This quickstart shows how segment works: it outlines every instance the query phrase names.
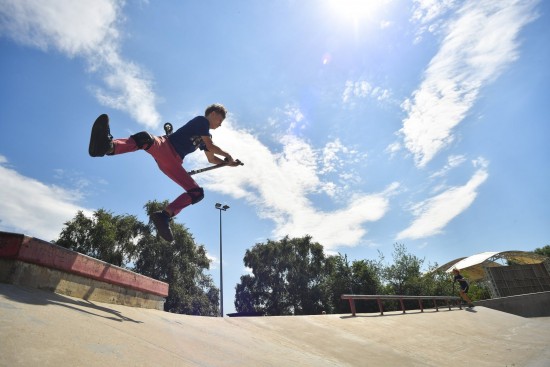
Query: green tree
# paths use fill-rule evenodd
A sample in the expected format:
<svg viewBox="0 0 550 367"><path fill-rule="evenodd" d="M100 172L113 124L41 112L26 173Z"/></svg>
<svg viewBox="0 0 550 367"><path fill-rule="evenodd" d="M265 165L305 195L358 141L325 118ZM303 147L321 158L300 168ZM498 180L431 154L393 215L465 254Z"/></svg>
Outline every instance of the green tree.
<svg viewBox="0 0 550 367"><path fill-rule="evenodd" d="M354 294L352 268L346 255L339 254L336 256L328 256L326 260L326 269L328 275L325 284L326 293L329 295L329 306L327 312L332 313L339 313L350 312L349 302L340 300L340 296L343 294Z"/></svg>
<svg viewBox="0 0 550 367"><path fill-rule="evenodd" d="M441 296L456 295L453 290L452 276L448 273L442 270L438 270L439 265L435 264L434 266L430 266L427 272L426 272L420 277L421 291L421 295L430 295Z"/></svg>
<svg viewBox="0 0 550 367"><path fill-rule="evenodd" d="M325 256L321 244L311 242L311 236L290 239L287 235L282 240L256 244L252 249L247 250L244 259L244 264L252 270L252 274L242 276L241 281L236 288L235 308L239 312L260 312L270 315L294 315L317 314L327 308L328 300L324 289L326 275L325 268Z"/></svg>
<svg viewBox="0 0 550 367"><path fill-rule="evenodd" d="M491 294L488 286L485 282L481 281L483 282L470 282L470 285L468 293L469 297L474 301L482 300L491 298Z"/></svg>
<svg viewBox="0 0 550 367"><path fill-rule="evenodd" d="M396 243L394 246L393 259L394 263L386 266L382 271L383 277L384 287L383 294L406 295L422 295L422 290L421 270L424 260L417 257L407 252L405 245ZM398 309L397 302L388 302L384 306L389 310ZM417 307L417 301L405 301L405 307L410 308Z"/></svg>
<svg viewBox="0 0 550 367"><path fill-rule="evenodd" d="M243 313L250 313L263 312L259 310L264 308L259 306L267 301L266 297L262 297L262 299L258 299L265 293L258 291L259 286L256 285L256 280L257 278L251 275L243 275L240 282L236 286L236 294L234 303L236 311ZM257 311L256 306L258 309Z"/></svg>
<svg viewBox="0 0 550 367"><path fill-rule="evenodd" d="M92 218L86 217L82 211L79 211L73 220L66 222L59 237L55 243L60 246L71 249L117 266L124 266L136 256L137 250L135 240L146 231L146 227L134 216L128 215L115 215L103 209L99 209L93 213Z"/></svg>
<svg viewBox="0 0 550 367"><path fill-rule="evenodd" d="M546 245L541 248L537 248L533 251L537 254L550 258L550 245Z"/></svg>
<svg viewBox="0 0 550 367"><path fill-rule="evenodd" d="M350 312L349 302L340 300L341 294L378 294L381 287L381 268L380 263L372 260L358 260L354 261L350 264L347 255L338 254L337 256L328 256L326 263L328 276L326 282L327 291L330 301L328 311L332 313L345 313ZM377 305L373 302L356 302L356 308L357 312L373 312L377 310Z"/></svg>
<svg viewBox="0 0 550 367"><path fill-rule="evenodd" d="M379 262L372 260L357 260L352 262L352 288L356 294L380 294L382 287L382 279L381 281L382 271L381 265ZM357 312L374 312L378 310L378 305L374 302L359 302L356 306Z"/></svg>
<svg viewBox="0 0 550 367"><path fill-rule="evenodd" d="M386 267L383 272L385 281L387 282L389 294L404 295L419 295L421 290L420 280L421 276L421 267L424 261L411 254L408 253L404 244L395 244L394 247L393 257L394 263Z"/></svg>

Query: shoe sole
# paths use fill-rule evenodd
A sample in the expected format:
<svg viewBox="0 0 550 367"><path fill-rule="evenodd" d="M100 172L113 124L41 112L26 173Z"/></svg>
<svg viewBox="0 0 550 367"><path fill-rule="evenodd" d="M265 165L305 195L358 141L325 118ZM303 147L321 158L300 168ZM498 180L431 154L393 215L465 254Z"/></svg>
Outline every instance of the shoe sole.
<svg viewBox="0 0 550 367"><path fill-rule="evenodd" d="M165 232L165 228L163 228L165 224L163 218L158 217L163 214L153 213L152 213L150 217L160 237L169 242L170 242L174 241L173 236L170 232L169 226L168 229L168 233L163 233Z"/></svg>
<svg viewBox="0 0 550 367"><path fill-rule="evenodd" d="M93 157L101 157L105 155L111 148L111 143L109 125L109 120L108 115L102 113L95 121L93 125L90 139L89 150L89 155Z"/></svg>

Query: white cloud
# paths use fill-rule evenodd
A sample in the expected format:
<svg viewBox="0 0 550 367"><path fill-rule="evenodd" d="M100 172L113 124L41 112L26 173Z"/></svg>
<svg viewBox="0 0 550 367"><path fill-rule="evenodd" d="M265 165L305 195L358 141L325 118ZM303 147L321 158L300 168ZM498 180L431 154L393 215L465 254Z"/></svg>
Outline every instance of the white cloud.
<svg viewBox="0 0 550 367"><path fill-rule="evenodd" d="M412 20L419 21L424 24L430 22L439 17L454 6L457 1L455 0L414 0L414 6Z"/></svg>
<svg viewBox="0 0 550 367"><path fill-rule="evenodd" d="M338 139L328 142L322 150L315 153L318 157L318 166L317 173L325 178L336 176L337 183L328 181L324 181L323 190L330 197L337 200L346 198L351 187L359 185L362 180L360 174L356 171L356 167L367 160L367 153L362 153L351 147L347 147Z"/></svg>
<svg viewBox="0 0 550 367"><path fill-rule="evenodd" d="M160 116L155 107L156 97L152 89L152 82L138 66L122 58L119 48L120 33L117 27L122 16L121 11L124 1L115 0L76 1L68 0L0 0L0 34L6 35L19 43L47 51L51 46L70 57L83 57L89 64L90 71L98 73L103 77L107 90L98 87L92 88L101 104L127 112L137 121L146 127L155 128L161 120Z"/></svg>
<svg viewBox="0 0 550 367"><path fill-rule="evenodd" d="M290 105L286 105L283 113L288 117L294 122L297 123L301 122L304 118L304 116L300 109L296 106Z"/></svg>
<svg viewBox="0 0 550 367"><path fill-rule="evenodd" d="M277 237L287 235L299 237L308 234L329 249L339 246L353 246L359 244L367 232L365 228L366 223L380 220L389 211L389 198L399 186L397 183L390 184L383 192L367 194L357 194L342 203L342 208L331 211L322 211L315 207L308 197L312 194L327 193L334 189L334 183L322 181L319 164L324 161L323 151L332 157L337 145L327 151L314 149L303 140L288 134L281 139L282 151L278 153L273 153L255 137L247 132L233 128L229 118L220 129L216 131L215 139L216 143L244 162L244 166L221 172L211 171L200 178L206 188L239 198L244 199L256 207L260 216L274 221L276 227L272 234Z"/></svg>
<svg viewBox="0 0 550 367"><path fill-rule="evenodd" d="M345 103L352 103L355 98L370 98L375 99L379 101L383 101L389 99L391 95L391 91L376 86L372 86L369 82L363 80L355 81L351 81L346 81L344 91L342 95L342 101Z"/></svg>
<svg viewBox="0 0 550 367"><path fill-rule="evenodd" d="M344 146L339 139L334 140L334 141L327 143L323 149L322 158L322 164L321 173L326 173L335 171L341 162L338 156L339 152L345 150L345 146Z"/></svg>
<svg viewBox="0 0 550 367"><path fill-rule="evenodd" d="M466 161L466 157L463 155L452 155L448 157L448 159L447 164L440 170L430 175L430 178L433 178L445 176L450 170L459 166Z"/></svg>
<svg viewBox="0 0 550 367"><path fill-rule="evenodd" d="M417 166L423 167L442 149L449 145L454 139L453 130L465 117L477 98L482 87L499 76L504 68L518 57L517 52L518 45L517 36L522 28L536 17L533 11L534 1L498 1L484 0L482 1L467 1L458 12L458 17L447 25L447 33L438 52L431 61L425 73L425 77L418 89L401 105L408 115L404 120L401 132L406 147L414 156Z"/></svg>
<svg viewBox="0 0 550 367"><path fill-rule="evenodd" d="M413 205L411 210L415 218L411 225L397 235L397 240L408 239L417 239L431 236L442 233L446 225L453 219L468 209L474 201L478 194L479 187L486 181L489 176L487 170L487 162L482 158L473 162L478 169L467 183L463 186L452 187L441 193L431 198Z"/></svg>
<svg viewBox="0 0 550 367"><path fill-rule="evenodd" d="M269 127L271 133L273 130L280 131L285 131L286 134L298 134L307 127L308 122L304 114L296 104L288 104L281 108L277 108L273 111L273 115L268 118Z"/></svg>
<svg viewBox="0 0 550 367"><path fill-rule="evenodd" d="M335 140L329 142L325 145L320 153L319 159L321 164L320 173L323 174L331 172L340 171L347 165L350 163L359 163L367 159L367 153L361 153L353 148L347 146L340 141L337 137Z"/></svg>
<svg viewBox="0 0 550 367"><path fill-rule="evenodd" d="M393 158L397 152L399 152L402 148L402 146L400 142L393 142L386 147L385 152L390 155L390 158Z"/></svg>
<svg viewBox="0 0 550 367"><path fill-rule="evenodd" d="M413 13L411 19L414 22L420 23L420 27L417 33L417 37L415 42L419 42L421 40L423 32L437 33L444 23L441 18L447 13L455 8L456 8L458 1L454 0L414 0Z"/></svg>
<svg viewBox="0 0 550 367"><path fill-rule="evenodd" d="M210 262L210 267L209 269L210 271L217 270L219 267L220 262L218 257L212 255L207 252L206 256Z"/></svg>
<svg viewBox="0 0 550 367"><path fill-rule="evenodd" d="M480 168L484 169L488 167L489 163L490 162L486 159L482 157L478 157L477 159L473 160L473 162L472 162L475 168Z"/></svg>
<svg viewBox="0 0 550 367"><path fill-rule="evenodd" d="M65 222L73 218L80 209L87 215L91 215L92 211L81 207L77 204L81 196L80 192L69 190L53 185L47 185L31 178L23 176L7 165L7 159L0 155L0 197L4 198L0 202L0 228L6 231L19 232L47 240L55 240L59 235Z"/></svg>
<svg viewBox="0 0 550 367"><path fill-rule="evenodd" d="M381 29L385 29L391 27L393 24L393 22L386 20L384 20L380 22L380 27Z"/></svg>

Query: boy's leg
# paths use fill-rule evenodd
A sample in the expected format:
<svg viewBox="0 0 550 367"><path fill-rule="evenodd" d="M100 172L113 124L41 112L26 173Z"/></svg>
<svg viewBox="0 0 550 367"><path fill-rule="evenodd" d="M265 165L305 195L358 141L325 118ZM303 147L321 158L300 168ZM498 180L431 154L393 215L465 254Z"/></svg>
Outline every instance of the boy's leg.
<svg viewBox="0 0 550 367"><path fill-rule="evenodd" d="M172 216L176 215L184 208L189 205L199 202L203 197L203 190L188 173L182 166L183 161L175 151L165 136L155 137L155 141L147 151L154 157L161 171L186 191L167 206L167 210Z"/></svg>
<svg viewBox="0 0 550 367"><path fill-rule="evenodd" d="M466 302L467 302L469 308L470 307L474 307L474 306L471 300L467 294L462 288L460 291L460 295L462 299Z"/></svg>
<svg viewBox="0 0 550 367"><path fill-rule="evenodd" d="M135 151L144 147L147 142L143 142L143 136L151 135L145 132L144 132L133 135L129 138L119 139L114 139L110 133L109 118L107 114L101 114L95 121L92 130L89 147L89 154L93 157L101 157L105 155L110 155L121 154ZM136 143L136 137L141 139Z"/></svg>
<svg viewBox="0 0 550 367"><path fill-rule="evenodd" d="M200 199L195 201L194 197L198 197L202 198L202 188L197 189L200 193L200 195L193 196L190 192L192 193L196 190L192 188L189 191L182 194L172 202L162 211L155 212L151 213L151 218L156 228L159 235L168 242L172 242L174 240L172 232L170 228L170 219L177 214L184 208L189 205L199 201ZM163 170L163 172L175 181L172 177Z"/></svg>
<svg viewBox="0 0 550 367"><path fill-rule="evenodd" d="M114 146L112 154L114 155L127 153L142 149L145 150L149 149L154 142L154 136L147 132L144 131L139 133L132 135L128 138L115 139L113 142Z"/></svg>
<svg viewBox="0 0 550 367"><path fill-rule="evenodd" d="M196 183L182 166L182 160L165 137L155 137L153 144L147 151L154 157L161 171L167 176L183 188L186 192L182 194L168 205L163 212L158 212L152 213L151 217L160 235L168 241L174 240L169 227L169 219L178 214L181 210L187 206L199 202L203 197L203 189Z"/></svg>
<svg viewBox="0 0 550 367"><path fill-rule="evenodd" d="M134 139L130 137L131 138L114 139L113 142L114 146L112 155L125 154L123 153L133 152L139 149L136 144L135 140Z"/></svg>

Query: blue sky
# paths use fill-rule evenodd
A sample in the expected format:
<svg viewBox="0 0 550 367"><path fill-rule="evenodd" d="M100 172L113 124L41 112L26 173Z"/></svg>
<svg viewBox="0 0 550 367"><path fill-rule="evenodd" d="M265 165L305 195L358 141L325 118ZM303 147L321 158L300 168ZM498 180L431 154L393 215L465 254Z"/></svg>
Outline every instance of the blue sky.
<svg viewBox="0 0 550 367"><path fill-rule="evenodd" d="M126 137L144 129L161 136L163 123L169 121L177 128L215 102L223 103L231 112L222 127L213 132L214 142L245 163L244 167L220 169L195 176L206 191L205 200L180 212L176 220L188 227L198 243L205 245L212 260L212 275L218 283L219 261L219 213L213 206L218 201L231 207L223 216L224 309L232 312L235 285L246 271L242 261L246 249L269 239L310 235L330 253L346 253L349 259L377 259L379 250L390 261L394 242L404 243L410 252L432 264L486 251L531 250L549 243L550 225L550 151L547 109L550 101L549 2L537 1L387 1L330 0L232 1L0 0L0 197L0 230L22 233L48 240L56 239L65 221L72 219L79 209L89 213L102 207L118 214L133 214L146 221L143 206L148 200L171 200L181 194L179 187L159 172L153 160L143 151L116 157L90 158L87 151L91 126L97 115L108 112L114 137ZM195 153L183 162L188 170L208 165L203 154Z"/></svg>

